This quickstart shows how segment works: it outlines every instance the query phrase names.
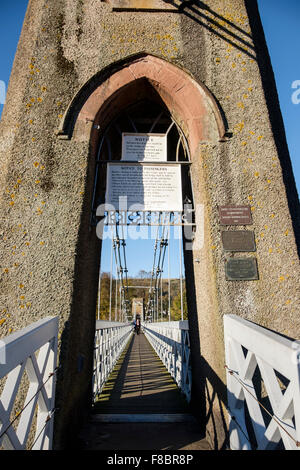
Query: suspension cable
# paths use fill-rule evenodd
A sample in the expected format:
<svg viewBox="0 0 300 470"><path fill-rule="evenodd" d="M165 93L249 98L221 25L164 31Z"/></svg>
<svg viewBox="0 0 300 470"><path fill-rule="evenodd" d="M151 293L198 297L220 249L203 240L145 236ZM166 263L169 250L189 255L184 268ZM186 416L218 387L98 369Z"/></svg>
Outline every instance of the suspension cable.
<svg viewBox="0 0 300 470"><path fill-rule="evenodd" d="M23 412L29 405L35 397L39 394L46 384L57 372L57 371L60 367L61 366L57 366L48 376L48 378L39 386L37 390L34 394L23 407L15 416L13 420L11 420L9 424L0 434L0 440L4 434L6 434L7 431L19 417Z"/></svg>
<svg viewBox="0 0 300 470"><path fill-rule="evenodd" d="M98 286L98 297L97 314L97 320L100 320L100 314L101 296L101 251L100 254L100 258L99 269Z"/></svg>
<svg viewBox="0 0 300 470"><path fill-rule="evenodd" d="M113 231L111 227L111 250L110 269L110 288L109 307L109 321L112 321L111 311L112 309L112 280L113 262L113 245L114 241L113 236Z"/></svg>
<svg viewBox="0 0 300 470"><path fill-rule="evenodd" d="M294 442L297 447L300 447L300 442L293 437L282 425L279 421L279 417L278 419L274 414L270 413L264 405L259 401L255 395L251 393L245 384L235 375L236 373L235 371L231 369L226 365L224 367L227 369L229 374L237 380L240 384L252 397L260 406L276 423Z"/></svg>
<svg viewBox="0 0 300 470"><path fill-rule="evenodd" d="M180 226L179 231L180 231L179 244L179 248L180 266L180 290L181 308L181 320L183 320L183 289L182 270L182 229Z"/></svg>
<svg viewBox="0 0 300 470"><path fill-rule="evenodd" d="M50 420L51 420L58 408L53 408L48 414L45 420L45 422L43 426L40 430L40 431L36 437L29 450L32 450L35 444L44 430L48 424Z"/></svg>
<svg viewBox="0 0 300 470"><path fill-rule="evenodd" d="M155 319L155 314L158 320L158 293L160 287L160 291L161 301L160 303L161 319L163 315L163 297L162 293L163 287L163 281L162 276L165 258L166 247L167 247L169 243L169 239L165 237L165 233L167 225L166 222L166 218L169 217L169 234L170 232L170 212L166 213L163 222L162 219L162 212L159 213L159 220L155 242L154 249L154 256L151 280L150 285L148 302L147 309L147 314L151 307L152 309L152 318ZM159 252L157 257L157 250L159 246ZM154 305L154 312L153 310Z"/></svg>
<svg viewBox="0 0 300 470"><path fill-rule="evenodd" d="M126 311L126 320L127 318L127 305L128 301L127 297L128 293L128 273L126 253L126 243L124 235L123 223L122 226L122 234L123 238L119 237L118 227L116 222L114 226L114 230L112 229L112 256L114 257L116 273L115 302L115 321L117 320L118 312L118 288L119 290L119 300L120 304L119 319L120 321L125 318L125 309ZM112 262L111 264L111 273L112 271Z"/></svg>
<svg viewBox="0 0 300 470"><path fill-rule="evenodd" d="M170 282L170 234L171 226L169 225L168 229L168 317L169 323L171 320L171 301ZM171 214L170 212L169 219L169 223L170 225L171 221Z"/></svg>

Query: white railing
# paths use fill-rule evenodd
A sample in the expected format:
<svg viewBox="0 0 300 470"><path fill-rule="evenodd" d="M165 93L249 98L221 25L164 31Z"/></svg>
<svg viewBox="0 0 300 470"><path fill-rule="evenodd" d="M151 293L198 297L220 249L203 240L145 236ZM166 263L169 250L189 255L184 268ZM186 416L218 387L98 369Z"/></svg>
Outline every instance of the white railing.
<svg viewBox="0 0 300 470"><path fill-rule="evenodd" d="M0 377L3 387L0 399L0 446L5 449L20 450L30 449L35 450L50 450L52 446L53 424L55 393L57 351L58 317L48 317L4 338L0 342ZM20 396L26 395L23 401Z"/></svg>
<svg viewBox="0 0 300 470"><path fill-rule="evenodd" d="M188 402L190 401L191 395L191 391L192 377L190 359L190 342L188 320L183 321L164 322L150 323L144 323L142 325L144 333L152 346L179 387L185 395Z"/></svg>
<svg viewBox="0 0 300 470"><path fill-rule="evenodd" d="M93 391L94 401L102 391L104 385L109 375L112 371L117 361L129 340L130 336L133 331L133 323L128 323L110 322L98 320L96 323L96 327L94 351Z"/></svg>
<svg viewBox="0 0 300 470"><path fill-rule="evenodd" d="M234 315L224 315L225 354L227 381L229 421L230 449L236 449L253 450L277 449L278 444L288 450L300 450L300 345L298 341L292 341L280 335ZM249 428L249 416L251 421Z"/></svg>

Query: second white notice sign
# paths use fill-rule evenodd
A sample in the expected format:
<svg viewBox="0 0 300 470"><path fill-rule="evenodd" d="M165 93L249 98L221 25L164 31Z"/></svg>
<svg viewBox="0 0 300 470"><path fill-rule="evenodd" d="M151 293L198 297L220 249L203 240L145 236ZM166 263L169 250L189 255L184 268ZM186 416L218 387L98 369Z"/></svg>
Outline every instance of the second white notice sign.
<svg viewBox="0 0 300 470"><path fill-rule="evenodd" d="M181 166L176 164L161 165L109 163L107 169L106 203L113 205L116 211L122 209L126 200L127 210L162 211L182 211ZM135 204L137 207L132 208Z"/></svg>

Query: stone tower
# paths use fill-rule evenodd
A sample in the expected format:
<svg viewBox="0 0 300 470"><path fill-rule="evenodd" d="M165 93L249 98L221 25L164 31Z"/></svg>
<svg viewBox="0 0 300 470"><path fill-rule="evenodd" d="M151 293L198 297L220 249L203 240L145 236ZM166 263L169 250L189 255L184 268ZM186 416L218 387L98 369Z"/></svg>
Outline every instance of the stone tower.
<svg viewBox="0 0 300 470"><path fill-rule="evenodd" d="M0 127L1 205L1 337L30 324L42 317L59 315L60 321L60 366L57 387L56 448L65 448L89 405L100 242L90 222L98 146L103 131L119 113L145 97L159 100L168 110L186 137L191 157L190 175L195 206L204 207L203 245L185 254L194 383L192 401L201 423L207 422L206 434L216 448L222 448L226 437L226 396L222 314L233 313L293 338L300 337L298 252L299 244L299 204L289 157L273 74L256 3L252 0L216 0L192 1L170 0L30 0L12 71ZM258 275L252 279L228 280L224 266L230 259L241 258L241 253L224 249L221 232L229 229L255 232L255 251L242 254L257 261ZM251 224L221 225L219 208L226 206L250 208Z"/></svg>

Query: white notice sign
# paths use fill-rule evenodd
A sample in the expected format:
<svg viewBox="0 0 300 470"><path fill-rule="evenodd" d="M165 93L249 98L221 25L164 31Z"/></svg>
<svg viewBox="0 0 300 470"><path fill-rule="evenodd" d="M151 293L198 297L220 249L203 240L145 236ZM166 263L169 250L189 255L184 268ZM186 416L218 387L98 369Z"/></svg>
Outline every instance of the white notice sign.
<svg viewBox="0 0 300 470"><path fill-rule="evenodd" d="M150 162L159 161L167 161L167 141L166 134L153 134L131 133L122 133L122 160L129 161L152 161Z"/></svg>
<svg viewBox="0 0 300 470"><path fill-rule="evenodd" d="M182 211L181 166L174 164L163 165L137 164L108 164L107 169L106 203L111 204L115 210L126 210L163 211ZM126 206L124 209L124 202L126 202ZM132 205L140 205L134 207Z"/></svg>

